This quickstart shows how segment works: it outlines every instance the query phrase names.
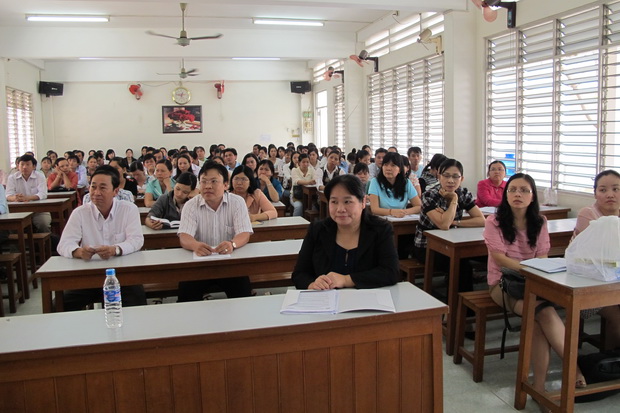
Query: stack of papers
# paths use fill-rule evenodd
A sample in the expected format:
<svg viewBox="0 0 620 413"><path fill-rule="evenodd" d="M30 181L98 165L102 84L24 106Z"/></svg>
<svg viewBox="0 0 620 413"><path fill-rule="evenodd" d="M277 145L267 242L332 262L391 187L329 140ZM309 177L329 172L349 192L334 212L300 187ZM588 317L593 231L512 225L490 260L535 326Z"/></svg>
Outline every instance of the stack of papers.
<svg viewBox="0 0 620 413"><path fill-rule="evenodd" d="M288 290L285 296L280 312L283 314L305 314L316 313L333 314L352 311L371 310L390 312L396 312L390 291L377 289L360 290L352 289L345 289L343 290Z"/></svg>
<svg viewBox="0 0 620 413"><path fill-rule="evenodd" d="M566 271L566 262L565 258L534 258L522 261L521 260L520 264L536 269L549 273L554 273L559 272Z"/></svg>

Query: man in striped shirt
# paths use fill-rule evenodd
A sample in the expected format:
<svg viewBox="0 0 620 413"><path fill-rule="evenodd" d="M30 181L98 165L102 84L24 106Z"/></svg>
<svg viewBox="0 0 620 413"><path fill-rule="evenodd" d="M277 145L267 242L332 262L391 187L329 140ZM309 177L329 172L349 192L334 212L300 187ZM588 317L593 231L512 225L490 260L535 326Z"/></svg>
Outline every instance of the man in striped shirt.
<svg viewBox="0 0 620 413"><path fill-rule="evenodd" d="M244 199L227 191L229 184L229 177L226 166L210 161L204 164L199 173L199 186L200 196L196 196L184 205L181 214L181 222L178 233L181 246L199 256L210 255L214 253L226 255L243 246L248 242L253 232L247 208ZM217 285L223 289L228 298L248 296L252 293L248 276L211 280L204 280L179 283L179 302L202 300L203 294L213 285Z"/></svg>

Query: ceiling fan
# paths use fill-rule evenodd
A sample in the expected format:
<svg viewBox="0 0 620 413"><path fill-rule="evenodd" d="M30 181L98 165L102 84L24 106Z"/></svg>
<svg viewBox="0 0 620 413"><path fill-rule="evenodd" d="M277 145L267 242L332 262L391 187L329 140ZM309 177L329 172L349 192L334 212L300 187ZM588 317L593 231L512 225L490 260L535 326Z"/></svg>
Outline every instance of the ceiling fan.
<svg viewBox="0 0 620 413"><path fill-rule="evenodd" d="M188 37L185 28L184 20L185 18L185 12L187 7L187 3L180 3L180 7L182 12L182 28L179 37L177 37L161 34L155 32L150 30L146 32L148 34L162 37L175 39L177 42L177 44L184 47L189 45L191 40L215 39L220 38L223 34L219 34L208 36L192 37Z"/></svg>
<svg viewBox="0 0 620 413"><path fill-rule="evenodd" d="M486 21L491 22L495 21L498 15L498 11L497 8L503 8L507 9L507 28L514 28L516 24L516 17L517 5L516 1L486 0L471 0L478 8L482 10L483 17Z"/></svg>
<svg viewBox="0 0 620 413"><path fill-rule="evenodd" d="M179 73L156 73L159 75L178 75L181 79L185 79L189 76L196 76L200 74L196 72L199 70L197 69L191 69L187 71L184 66L184 59L182 59L181 70Z"/></svg>

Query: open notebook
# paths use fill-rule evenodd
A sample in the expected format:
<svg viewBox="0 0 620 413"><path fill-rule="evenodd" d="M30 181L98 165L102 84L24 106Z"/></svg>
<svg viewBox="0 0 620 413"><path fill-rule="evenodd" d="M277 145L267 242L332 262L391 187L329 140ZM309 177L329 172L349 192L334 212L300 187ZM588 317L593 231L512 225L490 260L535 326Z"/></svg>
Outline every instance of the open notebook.
<svg viewBox="0 0 620 413"><path fill-rule="evenodd" d="M376 289L356 290L358 289L343 289L341 290L288 290L285 296L280 312L284 314L317 313L333 314L352 311L371 310L390 312L396 312L390 291L386 290Z"/></svg>

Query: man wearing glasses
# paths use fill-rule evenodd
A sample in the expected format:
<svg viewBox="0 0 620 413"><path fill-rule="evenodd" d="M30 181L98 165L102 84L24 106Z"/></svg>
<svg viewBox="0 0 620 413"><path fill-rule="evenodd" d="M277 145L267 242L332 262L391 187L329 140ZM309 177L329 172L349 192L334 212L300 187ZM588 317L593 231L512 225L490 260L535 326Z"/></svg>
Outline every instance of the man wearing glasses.
<svg viewBox="0 0 620 413"><path fill-rule="evenodd" d="M253 231L245 201L240 196L227 192L229 185L229 176L226 167L220 164L209 161L204 164L199 173L199 186L200 196L195 197L186 203L182 210L180 227L178 233L181 246L199 256L204 256L214 254L231 254L234 250L247 244ZM179 302L202 300L205 292L213 285L221 287L229 298L250 296L251 290L248 276L211 280L204 280L183 282L179 283Z"/></svg>

